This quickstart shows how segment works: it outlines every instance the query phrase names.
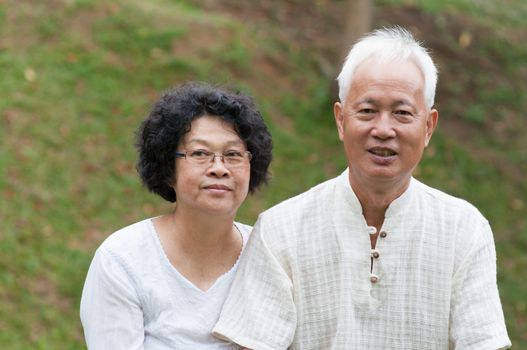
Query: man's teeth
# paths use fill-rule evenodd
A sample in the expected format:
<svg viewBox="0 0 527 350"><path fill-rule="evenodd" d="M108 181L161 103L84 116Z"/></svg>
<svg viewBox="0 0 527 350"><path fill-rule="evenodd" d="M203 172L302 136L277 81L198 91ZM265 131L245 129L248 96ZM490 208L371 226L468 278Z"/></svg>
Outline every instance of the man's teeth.
<svg viewBox="0 0 527 350"><path fill-rule="evenodd" d="M374 149L370 151L378 156L386 157L395 155L395 152L391 150L387 149Z"/></svg>

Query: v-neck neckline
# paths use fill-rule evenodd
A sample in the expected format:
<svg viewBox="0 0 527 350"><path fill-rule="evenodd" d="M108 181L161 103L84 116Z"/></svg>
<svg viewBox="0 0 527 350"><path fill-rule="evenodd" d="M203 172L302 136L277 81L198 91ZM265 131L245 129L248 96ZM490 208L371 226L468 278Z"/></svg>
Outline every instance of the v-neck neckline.
<svg viewBox="0 0 527 350"><path fill-rule="evenodd" d="M179 280L189 288L194 290L202 295L207 295L219 285L220 285L222 281L235 271L240 259L242 253L245 247L247 238L239 225L235 221L233 224L240 234L242 239L242 247L238 256L235 262L229 270L219 276L209 288L205 290L198 287L181 273L170 261L162 244L158 233L153 222L153 218L148 220L150 230L163 263L171 272L175 278Z"/></svg>

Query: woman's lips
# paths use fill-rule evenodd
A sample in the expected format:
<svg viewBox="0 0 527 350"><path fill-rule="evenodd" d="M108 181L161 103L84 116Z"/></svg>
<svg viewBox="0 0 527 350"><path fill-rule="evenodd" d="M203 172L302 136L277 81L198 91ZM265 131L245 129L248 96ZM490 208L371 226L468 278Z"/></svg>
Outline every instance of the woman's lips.
<svg viewBox="0 0 527 350"><path fill-rule="evenodd" d="M224 185L216 184L211 184L213 185L208 185L203 187L208 190L222 192L227 191L231 191L231 190L228 186Z"/></svg>

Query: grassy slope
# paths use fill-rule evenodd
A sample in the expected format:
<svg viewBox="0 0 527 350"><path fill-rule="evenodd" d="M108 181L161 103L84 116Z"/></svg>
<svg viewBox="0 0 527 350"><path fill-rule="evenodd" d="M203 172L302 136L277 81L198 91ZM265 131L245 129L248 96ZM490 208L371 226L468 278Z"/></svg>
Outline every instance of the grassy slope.
<svg viewBox="0 0 527 350"><path fill-rule="evenodd" d="M259 211L340 172L344 165L331 114L331 103L327 92L328 78L320 74L308 44L290 39L281 27L262 20L244 21L225 13L201 9L189 1L179 4L174 1L120 1L113 4L95 0L31 2L11 0L0 4L0 68L4 73L0 83L0 139L0 223L0 343L6 349L82 349L82 335L78 319L78 304L84 276L94 249L108 233L131 222L169 210L168 206L142 189L134 170L133 132L162 89L187 79L207 80L242 88L256 95L273 134L275 144L274 179L270 186L249 200L240 210L240 220L252 222ZM495 230L501 292L510 334L517 348L527 343L526 305L527 281L522 277L526 268L527 226L525 215L527 188L522 176L526 170L525 118L526 96L525 48L520 45L527 37L520 25L527 12L521 1L508 0L508 8L489 1L475 9L468 0L443 2L445 7L434 7L430 1L412 1L413 7L400 11L398 1L383 1L377 10L376 24L399 23L420 30L423 39L431 38L441 70L438 104L442 112L442 125L416 175L431 184L473 202L489 218Z"/></svg>

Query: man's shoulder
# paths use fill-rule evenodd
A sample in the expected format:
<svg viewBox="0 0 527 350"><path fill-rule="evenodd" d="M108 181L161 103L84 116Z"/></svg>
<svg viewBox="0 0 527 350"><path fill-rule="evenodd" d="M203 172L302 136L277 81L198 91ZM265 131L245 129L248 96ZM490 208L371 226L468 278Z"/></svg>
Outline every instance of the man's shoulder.
<svg viewBox="0 0 527 350"><path fill-rule="evenodd" d="M413 179L414 186L418 189L418 193L420 194L420 198L427 202L432 207L436 210L472 216L481 220L486 220L477 208L472 204L466 200L425 184L415 179Z"/></svg>
<svg viewBox="0 0 527 350"><path fill-rule="evenodd" d="M336 177L325 181L316 185L305 191L281 202L268 209L262 213L262 216L271 217L281 217L286 216L290 218L291 215L300 214L308 210L313 210L321 204L327 201L334 193L338 178Z"/></svg>

